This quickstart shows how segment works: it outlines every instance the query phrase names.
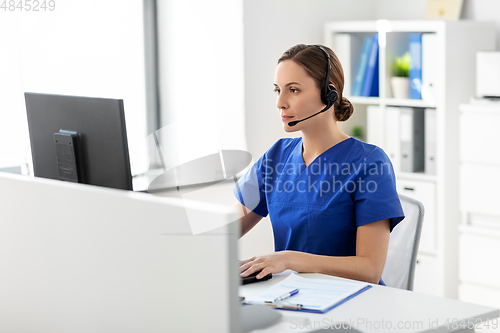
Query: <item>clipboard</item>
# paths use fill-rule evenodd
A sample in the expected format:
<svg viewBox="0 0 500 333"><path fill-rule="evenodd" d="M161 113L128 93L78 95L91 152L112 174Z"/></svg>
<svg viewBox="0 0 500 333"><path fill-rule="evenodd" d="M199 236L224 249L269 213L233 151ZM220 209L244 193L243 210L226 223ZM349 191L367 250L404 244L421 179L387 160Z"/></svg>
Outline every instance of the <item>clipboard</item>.
<svg viewBox="0 0 500 333"><path fill-rule="evenodd" d="M295 311L315 313L325 313L337 307L373 287L368 284L357 282L344 281L321 279L311 279L302 277L295 274L290 274L287 278L271 287L258 295L245 298L245 304L263 304L281 310ZM282 294L284 290L291 290L290 288L295 289L299 289L299 293L283 301L275 302L268 301Z"/></svg>

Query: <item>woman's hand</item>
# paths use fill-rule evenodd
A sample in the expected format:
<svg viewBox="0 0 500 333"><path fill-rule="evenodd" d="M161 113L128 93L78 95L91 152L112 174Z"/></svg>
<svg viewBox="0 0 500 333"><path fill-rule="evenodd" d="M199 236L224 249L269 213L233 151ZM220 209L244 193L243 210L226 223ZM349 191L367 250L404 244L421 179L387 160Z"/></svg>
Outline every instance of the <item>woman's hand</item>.
<svg viewBox="0 0 500 333"><path fill-rule="evenodd" d="M288 269L288 265L292 255L291 251L280 251L265 256L253 257L249 259L240 261L240 267L241 277L245 277L254 273L255 272L262 271L256 276L259 280L270 273L275 274L280 273L287 269Z"/></svg>

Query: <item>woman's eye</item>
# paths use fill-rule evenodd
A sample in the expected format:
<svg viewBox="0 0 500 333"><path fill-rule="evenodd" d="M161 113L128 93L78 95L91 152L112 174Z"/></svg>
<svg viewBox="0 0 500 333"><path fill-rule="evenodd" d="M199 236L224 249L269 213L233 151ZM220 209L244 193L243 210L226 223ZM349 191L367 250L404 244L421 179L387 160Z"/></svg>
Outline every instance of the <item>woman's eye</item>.
<svg viewBox="0 0 500 333"><path fill-rule="evenodd" d="M280 92L279 89L274 89L274 92L279 95Z"/></svg>
<svg viewBox="0 0 500 333"><path fill-rule="evenodd" d="M290 92L293 93L297 93L299 90L298 89L290 88Z"/></svg>

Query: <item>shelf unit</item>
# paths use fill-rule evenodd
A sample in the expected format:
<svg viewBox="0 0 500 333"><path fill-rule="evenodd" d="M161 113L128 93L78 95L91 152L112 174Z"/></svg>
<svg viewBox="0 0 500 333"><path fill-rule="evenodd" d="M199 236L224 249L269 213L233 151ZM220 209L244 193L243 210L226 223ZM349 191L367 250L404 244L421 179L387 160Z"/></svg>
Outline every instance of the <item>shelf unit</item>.
<svg viewBox="0 0 500 333"><path fill-rule="evenodd" d="M338 125L349 135L354 125L360 125L365 129L369 128L367 113L368 106L378 106L383 118L386 119L387 107L408 107L435 110L436 120L436 174L427 174L420 172L402 172L396 169L397 186L400 193L413 197L422 202L426 209L415 277L415 291L453 298L458 298L458 242L460 218L459 205L458 106L466 101L475 91L475 60L476 52L482 50L494 50L496 45L495 23L467 21L400 21L378 20L376 21L339 21L326 23L324 27L324 43L335 51L339 35L349 34L350 50L341 49L337 52L342 63L349 67L345 72L352 75L356 72L363 39L377 33L379 38L379 97L345 96L354 104L355 112L349 121ZM435 96L433 101L393 98L389 85L391 65L396 56L400 56L408 50L410 33L435 34L437 45L434 58L436 71L434 81ZM382 133L393 130L382 120L377 128ZM377 144L385 149L387 139ZM346 86L352 84L351 77L346 77ZM343 53L350 56L342 58Z"/></svg>

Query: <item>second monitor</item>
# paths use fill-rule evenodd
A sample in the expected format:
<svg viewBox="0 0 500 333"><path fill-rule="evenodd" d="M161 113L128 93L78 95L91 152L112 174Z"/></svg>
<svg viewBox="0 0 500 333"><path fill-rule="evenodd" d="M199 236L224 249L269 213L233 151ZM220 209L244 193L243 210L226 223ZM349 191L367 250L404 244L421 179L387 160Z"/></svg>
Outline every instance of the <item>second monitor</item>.
<svg viewBox="0 0 500 333"><path fill-rule="evenodd" d="M33 93L25 93L34 175L38 177L61 180L67 180L94 185L127 190L132 190L132 181L125 120L123 100Z"/></svg>

